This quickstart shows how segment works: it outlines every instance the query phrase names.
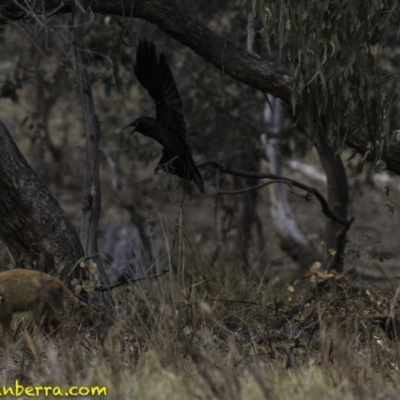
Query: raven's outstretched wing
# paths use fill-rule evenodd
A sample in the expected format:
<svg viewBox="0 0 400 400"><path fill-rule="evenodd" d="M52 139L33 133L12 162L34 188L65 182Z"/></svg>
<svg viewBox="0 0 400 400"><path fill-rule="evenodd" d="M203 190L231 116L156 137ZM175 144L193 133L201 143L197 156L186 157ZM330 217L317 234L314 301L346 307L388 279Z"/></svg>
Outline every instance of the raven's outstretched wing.
<svg viewBox="0 0 400 400"><path fill-rule="evenodd" d="M155 44L144 39L139 39L137 50L136 61L134 68L135 75L142 86L146 88L151 97L156 101L156 107L157 121L170 131L177 132L184 141L186 137L186 126L182 110L182 103L171 71L166 62L164 54L161 54L159 61L157 59Z"/></svg>

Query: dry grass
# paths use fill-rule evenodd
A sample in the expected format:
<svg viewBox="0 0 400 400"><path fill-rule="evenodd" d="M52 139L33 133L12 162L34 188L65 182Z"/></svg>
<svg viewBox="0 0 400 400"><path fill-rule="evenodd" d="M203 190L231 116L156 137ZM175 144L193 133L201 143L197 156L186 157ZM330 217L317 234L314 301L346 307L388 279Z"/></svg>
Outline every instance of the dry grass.
<svg viewBox="0 0 400 400"><path fill-rule="evenodd" d="M12 384L17 379L26 385L57 385L65 388L71 385L98 385L108 387L108 398L117 399L312 399L353 399L397 399L400 388L398 367L399 361L397 343L390 342L380 330L371 323L371 316L389 311L393 303L389 296L382 296L363 285L355 287L347 276L325 276L319 269L314 271L295 284L279 288L268 288L226 265L211 269L194 253L185 260L181 255L178 271L166 275L158 281L147 282L113 293L120 310L104 344L84 333L62 337L44 338L40 336L22 335L3 352L0 360L1 384ZM320 289L313 300L279 330L271 332L270 325L312 292L316 284L310 281L318 281Z"/></svg>

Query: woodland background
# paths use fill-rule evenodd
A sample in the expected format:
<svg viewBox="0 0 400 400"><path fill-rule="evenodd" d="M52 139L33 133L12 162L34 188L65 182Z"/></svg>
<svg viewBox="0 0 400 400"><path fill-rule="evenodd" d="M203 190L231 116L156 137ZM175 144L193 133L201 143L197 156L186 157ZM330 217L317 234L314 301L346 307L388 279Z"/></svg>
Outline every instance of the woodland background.
<svg viewBox="0 0 400 400"><path fill-rule="evenodd" d="M399 10L398 1L212 1L151 1L125 2L76 3L75 10L86 9L83 40L85 58L100 127L99 163L102 198L97 263L103 264L111 282L149 277L143 281L123 285L112 292L112 303L118 305L114 324L104 345L91 340L84 351L57 343L60 358L52 367L61 385L71 380L90 384L106 382L114 398L168 398L282 398L299 397L398 398L398 347L376 325L376 317L396 320L400 250L398 245L399 181ZM78 231L82 216L82 196L85 166L85 127L72 53L70 19L74 2L43 1L34 4L14 2L0 4L0 118L31 167L55 197ZM154 115L156 109L148 93L137 83L132 70L138 37L155 41L158 54L165 53L180 92L187 125L188 142L205 181L206 195L199 194L195 188L183 198L183 184L177 177L152 173L162 150L155 141L122 129L139 115ZM4 381L26 374L26 382L48 381L49 347L39 340L35 351L20 338L20 351L35 354L10 366L4 354ZM326 207L348 225L335 223L322 212L314 189L326 199ZM2 269L19 264L3 243ZM256 178L259 173L269 174L269 186L248 190L265 181ZM306 185L305 190L272 174ZM67 357L69 350L75 355L75 362Z"/></svg>

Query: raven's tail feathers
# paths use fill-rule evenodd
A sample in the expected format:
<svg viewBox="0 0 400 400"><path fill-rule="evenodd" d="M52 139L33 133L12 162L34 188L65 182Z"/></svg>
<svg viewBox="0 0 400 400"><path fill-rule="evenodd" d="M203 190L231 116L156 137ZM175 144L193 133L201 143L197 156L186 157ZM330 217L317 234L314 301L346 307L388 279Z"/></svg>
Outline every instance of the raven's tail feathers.
<svg viewBox="0 0 400 400"><path fill-rule="evenodd" d="M195 164L191 154L189 154L188 161L188 180L189 180L193 179L197 187L201 193L205 194L205 190L203 180L201 175L196 165Z"/></svg>

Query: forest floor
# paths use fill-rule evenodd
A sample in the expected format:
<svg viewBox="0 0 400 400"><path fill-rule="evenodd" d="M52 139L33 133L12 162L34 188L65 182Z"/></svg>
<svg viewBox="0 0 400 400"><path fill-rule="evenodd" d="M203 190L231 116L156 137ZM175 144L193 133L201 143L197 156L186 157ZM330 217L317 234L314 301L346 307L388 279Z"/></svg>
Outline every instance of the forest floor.
<svg viewBox="0 0 400 400"><path fill-rule="evenodd" d="M108 399L249 399L398 399L400 387L399 372L399 343L389 339L381 328L375 324L377 315L385 315L394 309L399 291L394 298L387 296L366 282L357 281L345 274L327 274L315 265L309 273L284 287L268 288L234 269L211 269L198 258L190 258L191 274L180 267L175 274L167 274L155 282L138 284L129 289L123 288L114 293L119 312L103 343L83 329L67 337L54 336L47 338L36 332L31 336L27 330L3 351L0 360L1 381L3 385L43 386L59 387L63 393L73 386L106 388ZM296 315L289 316L297 304L302 304ZM277 329L270 329L275 322ZM48 398L42 394L37 398Z"/></svg>

